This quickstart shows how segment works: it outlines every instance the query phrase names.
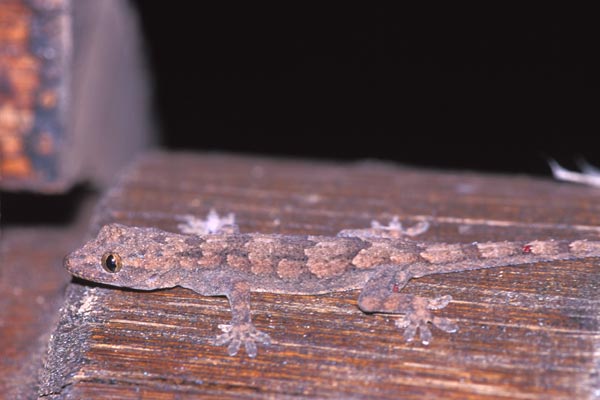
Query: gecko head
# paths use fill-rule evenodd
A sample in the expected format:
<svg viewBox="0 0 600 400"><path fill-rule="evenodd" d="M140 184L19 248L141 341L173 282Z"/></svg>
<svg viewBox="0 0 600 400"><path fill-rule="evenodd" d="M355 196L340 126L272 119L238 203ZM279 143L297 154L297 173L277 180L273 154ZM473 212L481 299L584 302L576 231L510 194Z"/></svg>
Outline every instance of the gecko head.
<svg viewBox="0 0 600 400"><path fill-rule="evenodd" d="M103 227L96 238L88 242L81 248L67 255L64 260L64 266L73 275L82 279L115 286L149 290L175 286L169 273L175 266L172 262L172 255L179 249L184 240L184 236L172 234L153 228L130 227L119 224L110 224Z"/></svg>

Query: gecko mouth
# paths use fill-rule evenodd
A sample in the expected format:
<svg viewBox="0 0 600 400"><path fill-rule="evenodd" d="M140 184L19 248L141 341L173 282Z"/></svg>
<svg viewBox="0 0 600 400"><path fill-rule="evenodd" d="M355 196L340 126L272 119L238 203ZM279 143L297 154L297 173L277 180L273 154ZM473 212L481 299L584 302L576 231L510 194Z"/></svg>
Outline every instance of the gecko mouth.
<svg viewBox="0 0 600 400"><path fill-rule="evenodd" d="M152 283L156 281L160 276L158 273L156 273L152 274L148 279L148 282Z"/></svg>

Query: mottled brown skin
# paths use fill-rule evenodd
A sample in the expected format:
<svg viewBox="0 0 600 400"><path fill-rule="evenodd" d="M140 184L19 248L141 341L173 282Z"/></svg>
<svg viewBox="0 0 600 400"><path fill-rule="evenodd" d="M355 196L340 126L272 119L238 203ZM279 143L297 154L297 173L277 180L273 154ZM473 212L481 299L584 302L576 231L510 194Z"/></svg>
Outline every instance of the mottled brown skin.
<svg viewBox="0 0 600 400"><path fill-rule="evenodd" d="M454 332L459 328L447 318L433 317L430 311L445 307L451 299L450 295L433 299L399 293L410 279L429 275L548 261L600 256L600 242L582 241L549 241L454 244L429 244L398 237L393 232L377 236L372 229L343 231L337 236L296 236L230 233L200 235L176 234L153 228L143 228L112 224L103 227L97 237L65 258L65 266L71 274L84 279L115 286L146 290L162 289L180 286L207 296L225 295L229 300L232 310L232 324L219 326L225 332L216 338L215 344L228 344L229 355L235 355L243 343L249 356L257 355L256 341L267 344L270 337L254 328L250 314L250 291L310 295L362 288L358 303L362 311L406 315L395 324L405 329L404 337L411 341L419 330L422 343L427 344L431 341L430 323L447 332Z"/></svg>

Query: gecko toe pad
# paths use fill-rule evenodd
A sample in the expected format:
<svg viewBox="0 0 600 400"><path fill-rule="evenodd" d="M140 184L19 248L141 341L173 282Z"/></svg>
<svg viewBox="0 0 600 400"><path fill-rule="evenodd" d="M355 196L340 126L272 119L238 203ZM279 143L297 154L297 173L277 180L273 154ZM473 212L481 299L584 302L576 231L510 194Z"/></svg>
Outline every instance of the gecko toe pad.
<svg viewBox="0 0 600 400"><path fill-rule="evenodd" d="M399 328L405 329L403 336L407 342L413 341L418 332L422 345L428 345L431 341L433 336L429 326L430 324L445 332L450 333L458 331L458 325L446 318L440 317L434 317L429 310L436 310L446 307L451 300L451 296L444 296L439 298L431 300L420 298L416 299L413 303L413 309L403 317L396 320L395 325Z"/></svg>
<svg viewBox="0 0 600 400"><path fill-rule="evenodd" d="M214 345L221 345L228 344L227 350L229 355L233 356L237 354L241 345L244 344L245 350L249 357L256 357L257 353L257 347L256 342L258 342L266 345L270 344L270 339L269 335L258 330L251 324L241 324L237 325L229 324L222 324L218 326L224 333L218 336L213 342Z"/></svg>

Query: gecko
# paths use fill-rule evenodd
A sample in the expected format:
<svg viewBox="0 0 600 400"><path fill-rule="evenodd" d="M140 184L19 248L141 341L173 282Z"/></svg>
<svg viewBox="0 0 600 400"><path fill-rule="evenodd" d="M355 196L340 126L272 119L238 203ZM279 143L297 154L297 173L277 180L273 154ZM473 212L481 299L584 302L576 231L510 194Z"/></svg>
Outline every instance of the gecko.
<svg viewBox="0 0 600 400"><path fill-rule="evenodd" d="M95 238L65 257L64 265L71 274L82 279L112 286L142 290L166 289L179 286L205 296L227 296L231 310L231 323L218 325L222 332L211 342L216 345L226 345L229 356L235 356L243 345L248 356L257 357L257 342L268 346L271 337L255 327L251 319L250 292L268 292L282 294L314 295L359 289L358 306L363 312L397 315L395 325L404 331L403 336L406 341L413 341L418 334L423 345L428 345L432 339L430 325L448 333L455 333L459 326L447 318L433 315L432 311L445 308L453 298L449 294L435 299L401 292L411 279L432 275L548 261L575 259L600 256L600 241L576 240L549 240L458 243L449 244L421 242L411 238L428 230L429 223L424 221L405 229L396 216L387 226L373 221L371 228L343 230L336 236L295 235L252 233L240 233L232 214L221 218L213 209L205 220L185 215L178 234L150 227L136 227L113 223L103 226Z"/></svg>

